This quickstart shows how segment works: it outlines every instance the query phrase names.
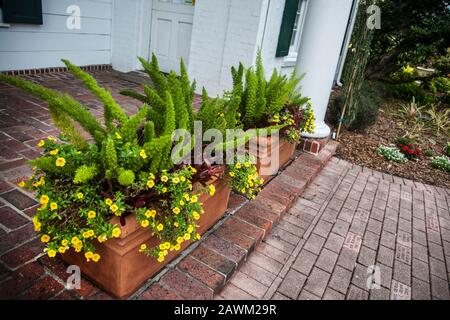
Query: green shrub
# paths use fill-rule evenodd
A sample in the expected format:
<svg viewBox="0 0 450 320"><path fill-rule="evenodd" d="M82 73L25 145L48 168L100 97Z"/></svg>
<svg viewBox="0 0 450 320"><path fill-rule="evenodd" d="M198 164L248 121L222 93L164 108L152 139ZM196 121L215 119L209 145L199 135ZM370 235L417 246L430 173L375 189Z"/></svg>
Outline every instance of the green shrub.
<svg viewBox="0 0 450 320"><path fill-rule="evenodd" d="M406 157L404 155L398 148L394 147L381 146L376 149L378 154L382 155L386 160L392 161L400 163L407 161Z"/></svg>
<svg viewBox="0 0 450 320"><path fill-rule="evenodd" d="M431 80L429 86L429 90L434 93L449 93L450 91L450 79L445 77L436 77Z"/></svg>
<svg viewBox="0 0 450 320"><path fill-rule="evenodd" d="M418 103L422 104L426 104L433 103L437 100L435 96L426 92L420 84L414 81L414 82L405 83L397 84L392 86L392 91L395 97L405 100L411 100L414 96Z"/></svg>

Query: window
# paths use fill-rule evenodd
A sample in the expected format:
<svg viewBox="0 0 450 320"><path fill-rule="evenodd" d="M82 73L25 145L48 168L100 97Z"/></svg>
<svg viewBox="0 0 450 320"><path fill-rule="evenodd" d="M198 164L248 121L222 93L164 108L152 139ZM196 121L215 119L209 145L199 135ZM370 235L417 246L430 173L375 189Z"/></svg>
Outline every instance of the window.
<svg viewBox="0 0 450 320"><path fill-rule="evenodd" d="M281 24L276 53L276 57L285 57L286 61L291 60L291 61L296 59L297 54L300 43L302 31L306 15L308 0L286 0Z"/></svg>
<svg viewBox="0 0 450 320"><path fill-rule="evenodd" d="M3 22L8 23L19 23L36 24L40 25L43 23L42 18L42 5L41 0L2 0L2 10Z"/></svg>
<svg viewBox="0 0 450 320"><path fill-rule="evenodd" d="M300 0L298 4L298 6L293 27L292 32L291 40L290 44L288 57L294 58L295 57L296 58L298 50L300 43L301 36L305 19L306 13L307 0Z"/></svg>

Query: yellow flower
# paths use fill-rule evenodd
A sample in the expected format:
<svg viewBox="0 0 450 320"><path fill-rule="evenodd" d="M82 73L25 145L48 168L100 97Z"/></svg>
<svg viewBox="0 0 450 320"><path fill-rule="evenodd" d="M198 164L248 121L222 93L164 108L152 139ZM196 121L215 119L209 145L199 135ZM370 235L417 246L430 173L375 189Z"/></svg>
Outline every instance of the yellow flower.
<svg viewBox="0 0 450 320"><path fill-rule="evenodd" d="M193 214L193 216L195 220L199 220L200 216L197 212L194 211Z"/></svg>
<svg viewBox="0 0 450 320"><path fill-rule="evenodd" d="M50 236L46 234L45 234L41 236L41 242L46 243L50 241Z"/></svg>
<svg viewBox="0 0 450 320"><path fill-rule="evenodd" d="M164 261L164 257L163 256L159 256L157 259L157 261L161 263L162 262Z"/></svg>
<svg viewBox="0 0 450 320"><path fill-rule="evenodd" d="M198 240L200 240L201 236L199 233L196 233L195 238Z"/></svg>
<svg viewBox="0 0 450 320"><path fill-rule="evenodd" d="M216 190L215 186L211 184L209 187L209 194L212 196L215 194Z"/></svg>
<svg viewBox="0 0 450 320"><path fill-rule="evenodd" d="M184 234L183 238L187 241L191 239L191 235L189 233L185 233L187 234Z"/></svg>
<svg viewBox="0 0 450 320"><path fill-rule="evenodd" d="M97 239L99 243L102 243L106 241L107 240L107 236L103 234L103 235L98 236Z"/></svg>
<svg viewBox="0 0 450 320"><path fill-rule="evenodd" d="M119 134L121 133L115 132L115 135L116 139L121 140L122 138L123 137Z"/></svg>
<svg viewBox="0 0 450 320"><path fill-rule="evenodd" d="M71 243L74 245L76 245L80 243L82 241L76 236L75 236L71 239Z"/></svg>
<svg viewBox="0 0 450 320"><path fill-rule="evenodd" d="M56 202L52 202L50 205L50 208L52 211L57 209L58 208L58 204Z"/></svg>
<svg viewBox="0 0 450 320"><path fill-rule="evenodd" d="M150 226L149 225L149 220L145 220L141 221L140 225L145 228L146 227Z"/></svg>
<svg viewBox="0 0 450 320"><path fill-rule="evenodd" d="M76 245L74 246L75 252L80 252L83 246L81 245L83 244L78 244L80 245Z"/></svg>
<svg viewBox="0 0 450 320"><path fill-rule="evenodd" d="M23 180L19 182L18 185L19 187L23 188L25 186L25 182Z"/></svg>
<svg viewBox="0 0 450 320"><path fill-rule="evenodd" d="M96 212L92 210L91 209L88 213L88 218L92 219L96 217Z"/></svg>
<svg viewBox="0 0 450 320"><path fill-rule="evenodd" d="M84 194L82 192L78 192L76 196L78 200L79 198L80 200L84 198Z"/></svg>
<svg viewBox="0 0 450 320"><path fill-rule="evenodd" d="M179 223L178 222L174 222L174 226L178 228L179 227Z"/></svg>
<svg viewBox="0 0 450 320"><path fill-rule="evenodd" d="M195 228L191 225L189 225L187 231L189 232L187 233L192 233L194 229Z"/></svg>
<svg viewBox="0 0 450 320"><path fill-rule="evenodd" d="M45 145L45 141L44 140L40 140L38 144L36 145L39 147L43 147Z"/></svg>
<svg viewBox="0 0 450 320"><path fill-rule="evenodd" d="M92 256L92 260L95 262L98 262L100 259L100 255L96 253Z"/></svg>
<svg viewBox="0 0 450 320"><path fill-rule="evenodd" d="M248 168L249 166L250 168L251 163L250 165L250 161L249 163L248 161L244 163L244 166Z"/></svg>
<svg viewBox="0 0 450 320"><path fill-rule="evenodd" d="M176 244L174 247L176 251L179 251L181 247L180 244Z"/></svg>
<svg viewBox="0 0 450 320"><path fill-rule="evenodd" d="M54 142L55 141L57 141L55 140L57 139L52 136L48 136L47 139Z"/></svg>
<svg viewBox="0 0 450 320"><path fill-rule="evenodd" d="M59 150L57 149L53 149L55 150L51 150L50 153L49 151L50 155L54 155L58 154Z"/></svg>
<svg viewBox="0 0 450 320"><path fill-rule="evenodd" d="M116 204L112 204L110 207L110 209L113 213L117 212L119 208L118 207Z"/></svg>
<svg viewBox="0 0 450 320"><path fill-rule="evenodd" d="M92 253L94 252L89 251L85 253L85 257L88 262L92 259L94 254Z"/></svg>
<svg viewBox="0 0 450 320"><path fill-rule="evenodd" d="M62 246L58 248L59 253L63 254L64 252L65 254L66 248L67 247Z"/></svg>
<svg viewBox="0 0 450 320"><path fill-rule="evenodd" d="M241 168L241 164L239 163L238 162L235 166L235 168L240 169Z"/></svg>
<svg viewBox="0 0 450 320"><path fill-rule="evenodd" d="M233 172L229 172L229 175L232 177L236 176L235 175L235 173Z"/></svg>
<svg viewBox="0 0 450 320"><path fill-rule="evenodd" d="M147 249L147 245L145 244L141 244L140 249L140 251L143 251Z"/></svg>
<svg viewBox="0 0 450 320"><path fill-rule="evenodd" d="M180 213L180 209L177 207L173 208L172 210L175 214L179 214Z"/></svg>
<svg viewBox="0 0 450 320"><path fill-rule="evenodd" d="M162 190L163 193L166 193L167 192L167 188L165 187L163 187Z"/></svg>
<svg viewBox="0 0 450 320"><path fill-rule="evenodd" d="M147 183L147 187L149 188L153 188L155 184L154 180L148 180Z"/></svg>
<svg viewBox="0 0 450 320"><path fill-rule="evenodd" d="M161 243L159 246L160 251L161 250L165 250L165 243Z"/></svg>
<svg viewBox="0 0 450 320"><path fill-rule="evenodd" d="M34 231L38 232L41 231L41 223L38 221L32 223L34 223Z"/></svg>
<svg viewBox="0 0 450 320"><path fill-rule="evenodd" d="M189 193L188 195L187 193L183 195L183 198L187 201L191 200L190 199Z"/></svg>
<svg viewBox="0 0 450 320"><path fill-rule="evenodd" d="M180 179L177 177L176 177L172 179L172 181L175 185L176 184L180 182Z"/></svg>
<svg viewBox="0 0 450 320"><path fill-rule="evenodd" d="M62 246L67 247L69 243L70 242L66 239L65 239L61 241Z"/></svg>
<svg viewBox="0 0 450 320"><path fill-rule="evenodd" d="M83 237L85 238L89 238L90 237L90 233L88 231L84 231L86 232L83 232Z"/></svg>
<svg viewBox="0 0 450 320"><path fill-rule="evenodd" d="M162 225L161 223L157 225L157 229L158 231L162 231L164 228L163 223Z"/></svg>
<svg viewBox="0 0 450 320"><path fill-rule="evenodd" d="M105 204L109 206L111 206L113 202L112 201L110 198L106 198L105 200Z"/></svg>
<svg viewBox="0 0 450 320"><path fill-rule="evenodd" d="M185 182L186 180L186 179L183 175L180 179L181 182Z"/></svg>
<svg viewBox="0 0 450 320"><path fill-rule="evenodd" d="M241 191L243 193L247 192L246 191L246 188L242 188Z"/></svg>
<svg viewBox="0 0 450 320"><path fill-rule="evenodd" d="M57 167L61 167L65 166L66 160L62 157L60 157L56 159L55 164Z"/></svg>
<svg viewBox="0 0 450 320"><path fill-rule="evenodd" d="M144 149L141 149L140 152L140 156L144 159L148 158L147 157L147 155Z"/></svg>
<svg viewBox="0 0 450 320"><path fill-rule="evenodd" d="M120 228L117 227L113 229L112 234L113 237L116 238L120 237L121 233L121 232Z"/></svg>
<svg viewBox="0 0 450 320"><path fill-rule="evenodd" d="M184 206L185 204L186 203L182 200L180 200L179 204L181 205L179 206Z"/></svg>
<svg viewBox="0 0 450 320"><path fill-rule="evenodd" d="M56 251L52 249L47 252L48 257L53 258L56 256Z"/></svg>
<svg viewBox="0 0 450 320"><path fill-rule="evenodd" d="M192 203L196 203L198 201L198 197L195 195L194 194L191 198L190 202Z"/></svg>
<svg viewBox="0 0 450 320"><path fill-rule="evenodd" d="M46 195L42 195L40 199L40 203L43 204L47 204L49 201L49 197Z"/></svg>
<svg viewBox="0 0 450 320"><path fill-rule="evenodd" d="M168 177L165 175L164 174L161 178L162 183L163 182L167 182L168 181Z"/></svg>
<svg viewBox="0 0 450 320"><path fill-rule="evenodd" d="M198 171L193 167L190 168L190 169L192 173L196 173Z"/></svg>

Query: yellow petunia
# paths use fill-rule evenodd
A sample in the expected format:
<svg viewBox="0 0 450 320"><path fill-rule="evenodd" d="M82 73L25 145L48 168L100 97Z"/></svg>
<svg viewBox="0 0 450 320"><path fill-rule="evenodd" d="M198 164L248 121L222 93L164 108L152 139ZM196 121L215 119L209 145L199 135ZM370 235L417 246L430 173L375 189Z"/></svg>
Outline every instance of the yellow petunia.
<svg viewBox="0 0 450 320"><path fill-rule="evenodd" d="M113 202L112 201L110 198L106 198L105 200L105 204L109 206L111 206Z"/></svg>
<svg viewBox="0 0 450 320"><path fill-rule="evenodd" d="M182 200L180 200L179 204L180 206L184 206L185 204L186 203Z"/></svg>
<svg viewBox="0 0 450 320"><path fill-rule="evenodd" d="M88 218L91 219L92 219L96 217L96 212L92 210L91 209L88 213Z"/></svg>
<svg viewBox="0 0 450 320"><path fill-rule="evenodd" d="M240 169L241 168L241 164L239 163L238 162L235 166L235 168Z"/></svg>
<svg viewBox="0 0 450 320"><path fill-rule="evenodd" d="M84 198L84 194L82 192L78 192L76 196L78 200L79 199L80 200Z"/></svg>
<svg viewBox="0 0 450 320"><path fill-rule="evenodd" d="M167 182L168 181L168 177L165 175L164 174L161 178L162 183L163 182Z"/></svg>
<svg viewBox="0 0 450 320"><path fill-rule="evenodd" d="M110 209L113 213L117 212L119 208L118 207L116 204L112 204L110 207Z"/></svg>
<svg viewBox="0 0 450 320"><path fill-rule="evenodd" d="M105 242L107 240L107 236L103 234L104 235L99 235L97 238L98 242L101 243Z"/></svg>
<svg viewBox="0 0 450 320"><path fill-rule="evenodd" d="M193 195L190 200L191 203L196 203L198 201L198 197L195 195Z"/></svg>
<svg viewBox="0 0 450 320"><path fill-rule="evenodd" d="M115 135L116 139L121 140L122 138L123 137L119 134L121 133L115 132Z"/></svg>
<svg viewBox="0 0 450 320"><path fill-rule="evenodd" d="M251 166L251 163L247 161L247 162L244 163L244 166L247 167L247 168Z"/></svg>
<svg viewBox="0 0 450 320"><path fill-rule="evenodd" d="M162 193L166 193L167 192L167 188L165 187L162 188Z"/></svg>
<svg viewBox="0 0 450 320"><path fill-rule="evenodd" d="M162 262L164 261L164 257L163 256L159 256L157 259L157 261L161 263Z"/></svg>
<svg viewBox="0 0 450 320"><path fill-rule="evenodd" d="M146 159L147 157L147 155L144 149L142 149L141 148L140 153L141 158Z"/></svg>
<svg viewBox="0 0 450 320"><path fill-rule="evenodd" d="M161 223L157 225L157 229L158 231L162 231L164 228L163 223L162 225Z"/></svg>
<svg viewBox="0 0 450 320"><path fill-rule="evenodd" d="M154 180L148 180L146 185L147 185L148 188L153 188L155 184Z"/></svg>
<svg viewBox="0 0 450 320"><path fill-rule="evenodd" d="M58 149L53 149L55 150L51 150L50 153L49 151L50 155L57 155L59 151Z"/></svg>
<svg viewBox="0 0 450 320"><path fill-rule="evenodd" d="M178 228L179 227L179 223L178 222L174 222L174 226Z"/></svg>
<svg viewBox="0 0 450 320"><path fill-rule="evenodd" d="M173 213L178 214L180 213L180 209L177 207L176 207L172 209Z"/></svg>
<svg viewBox="0 0 450 320"><path fill-rule="evenodd" d="M150 226L149 225L149 220L144 220L140 222L140 225L145 228L146 227Z"/></svg>
<svg viewBox="0 0 450 320"><path fill-rule="evenodd" d="M71 242L73 245L76 245L80 243L81 241L77 236L73 236L75 237L72 237Z"/></svg>
<svg viewBox="0 0 450 320"><path fill-rule="evenodd" d="M177 237L177 240L176 240L178 244L180 244L184 242L184 241L183 237Z"/></svg>
<svg viewBox="0 0 450 320"><path fill-rule="evenodd" d="M65 158L62 157L58 157L55 162L55 164L57 167L61 167L65 166L66 161Z"/></svg>
<svg viewBox="0 0 450 320"><path fill-rule="evenodd" d="M94 254L92 253L94 252L89 251L85 253L85 257L88 262L92 259Z"/></svg>
<svg viewBox="0 0 450 320"><path fill-rule="evenodd" d="M121 233L121 232L120 228L117 227L113 229L112 234L113 237L116 238L120 237Z"/></svg>
<svg viewBox="0 0 450 320"><path fill-rule="evenodd" d="M180 179L181 182L185 182L186 180L186 179L183 175Z"/></svg>
<svg viewBox="0 0 450 320"><path fill-rule="evenodd" d="M180 244L176 244L174 247L176 251L179 251L181 247Z"/></svg>
<svg viewBox="0 0 450 320"><path fill-rule="evenodd" d="M212 196L215 194L216 190L215 186L211 184L209 187L209 194Z"/></svg>
<svg viewBox="0 0 450 320"><path fill-rule="evenodd" d="M145 251L147 249L147 245L145 244L141 244L140 249L140 251Z"/></svg>
<svg viewBox="0 0 450 320"><path fill-rule="evenodd" d="M190 197L189 194L185 193L183 196L183 197L186 201L190 201Z"/></svg>
<svg viewBox="0 0 450 320"><path fill-rule="evenodd" d="M41 236L41 242L46 243L48 243L50 240L50 236L46 234L45 234Z"/></svg>
<svg viewBox="0 0 450 320"><path fill-rule="evenodd" d="M51 141L55 142L56 140L56 138L52 136L48 136L47 138L50 142Z"/></svg>
<svg viewBox="0 0 450 320"><path fill-rule="evenodd" d="M65 239L61 241L61 245L65 247L67 247L69 243L70 242L66 239Z"/></svg>
<svg viewBox="0 0 450 320"><path fill-rule="evenodd" d="M193 214L193 216L195 220L199 220L200 216L197 212L194 211Z"/></svg>
<svg viewBox="0 0 450 320"><path fill-rule="evenodd" d="M201 236L199 233L196 233L195 238L198 240L200 240Z"/></svg>
<svg viewBox="0 0 450 320"><path fill-rule="evenodd" d="M50 205L50 209L53 211L57 209L58 209L58 204L56 202L52 202Z"/></svg>
<svg viewBox="0 0 450 320"><path fill-rule="evenodd" d="M42 195L40 199L40 203L43 204L47 204L49 201L49 197L46 195Z"/></svg>
<svg viewBox="0 0 450 320"><path fill-rule="evenodd" d="M191 234L187 233L183 235L183 238L187 241L191 239Z"/></svg>
<svg viewBox="0 0 450 320"><path fill-rule="evenodd" d="M19 182L18 185L19 187L23 188L25 186L25 182L23 180Z"/></svg>
<svg viewBox="0 0 450 320"><path fill-rule="evenodd" d="M187 233L192 233L194 229L194 226L190 225L189 224L187 231L189 232Z"/></svg>
<svg viewBox="0 0 450 320"><path fill-rule="evenodd" d="M56 256L56 251L52 249L50 251L49 249L47 253L48 257L53 258Z"/></svg>
<svg viewBox="0 0 450 320"><path fill-rule="evenodd" d="M66 247L62 246L58 248L58 252L62 254L65 253L66 249L67 251Z"/></svg>
<svg viewBox="0 0 450 320"><path fill-rule="evenodd" d="M45 141L44 140L40 140L38 144L36 145L39 147L43 147L45 145Z"/></svg>
<svg viewBox="0 0 450 320"><path fill-rule="evenodd" d="M100 259L100 255L96 253L92 256L92 260L95 262L98 262Z"/></svg>
<svg viewBox="0 0 450 320"><path fill-rule="evenodd" d="M236 176L235 175L235 173L231 171L230 173L229 171L229 175L232 177Z"/></svg>
<svg viewBox="0 0 450 320"><path fill-rule="evenodd" d="M172 179L172 181L174 184L178 184L180 181L181 180L177 177L176 177Z"/></svg>

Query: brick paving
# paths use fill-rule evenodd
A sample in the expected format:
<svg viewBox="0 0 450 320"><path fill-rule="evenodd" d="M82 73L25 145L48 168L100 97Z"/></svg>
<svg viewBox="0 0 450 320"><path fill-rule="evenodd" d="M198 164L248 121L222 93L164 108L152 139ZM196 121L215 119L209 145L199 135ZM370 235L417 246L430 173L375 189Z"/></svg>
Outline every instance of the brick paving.
<svg viewBox="0 0 450 320"><path fill-rule="evenodd" d="M450 255L450 190L435 187L385 174L338 159L333 157L286 214L280 220L272 232L256 249L215 299L293 299L304 300L327 299L373 300L386 299L404 300L417 299L449 299ZM373 279L379 286L369 286Z"/></svg>
<svg viewBox="0 0 450 320"><path fill-rule="evenodd" d="M131 299L393 299L449 299L450 227L449 207L450 191L377 172L334 158L320 171L334 153L337 144L329 142L317 156L297 152L297 158L276 177L268 183L255 200L249 201L235 193L231 197L227 214L200 242L193 245L181 256L132 295ZM0 299L114 299L83 277L80 289L70 291L65 289L67 265L58 259L49 259L42 251L42 245L35 236L30 217L34 214L37 204L32 195L19 190L15 185L18 179L32 174L25 161L40 155L36 146L37 140L59 132L51 125L46 104L18 90L0 83ZM46 86L67 92L86 105L100 119L103 107L83 86L68 73L26 76ZM137 101L118 95L119 89L139 87L133 79L111 70L93 72L100 84L110 89L114 97L132 114L137 108ZM366 290L367 267L377 265L380 275L380 290Z"/></svg>

